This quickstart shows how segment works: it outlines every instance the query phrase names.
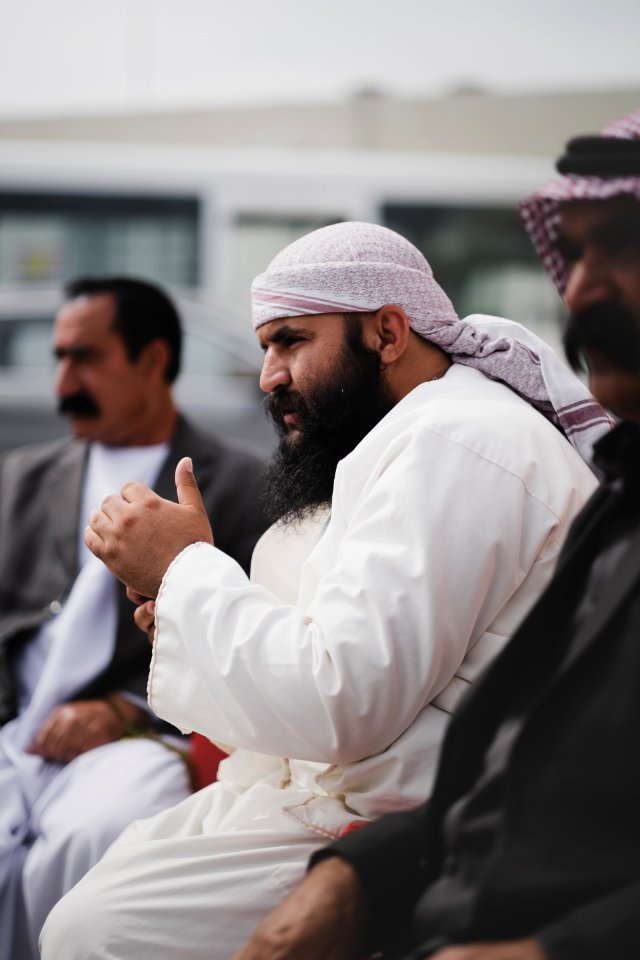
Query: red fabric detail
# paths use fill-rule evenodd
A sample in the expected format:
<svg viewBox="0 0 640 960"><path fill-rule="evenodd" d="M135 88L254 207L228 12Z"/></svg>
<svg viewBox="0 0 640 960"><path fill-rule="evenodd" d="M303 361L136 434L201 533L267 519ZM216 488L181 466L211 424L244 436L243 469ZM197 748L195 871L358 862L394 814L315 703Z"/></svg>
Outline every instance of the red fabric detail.
<svg viewBox="0 0 640 960"><path fill-rule="evenodd" d="M227 756L221 749L212 743L204 736L197 733L192 733L190 743L190 757L194 774L195 789L198 790L216 780L219 762Z"/></svg>
<svg viewBox="0 0 640 960"><path fill-rule="evenodd" d="M340 832L340 837L343 837L354 831L366 826L369 822L368 820L354 820L347 824Z"/></svg>

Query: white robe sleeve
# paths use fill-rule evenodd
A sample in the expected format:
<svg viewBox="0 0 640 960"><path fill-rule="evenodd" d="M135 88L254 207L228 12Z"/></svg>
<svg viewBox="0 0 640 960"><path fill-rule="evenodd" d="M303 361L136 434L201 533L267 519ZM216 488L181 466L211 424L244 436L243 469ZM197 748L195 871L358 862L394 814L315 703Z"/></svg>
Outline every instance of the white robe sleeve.
<svg viewBox="0 0 640 960"><path fill-rule="evenodd" d="M374 472L361 477L338 467L331 520L320 546L332 556L305 607L283 606L272 593L251 583L237 564L214 547L200 542L184 550L166 571L157 602L157 633L149 684L150 703L157 714L186 732L195 729L214 740L264 753L329 763L349 763L381 752L411 724L422 708L449 684L466 653L526 577L546 542L554 537L560 521L546 505L529 493L521 477L449 438L425 431L401 436L386 448Z"/></svg>

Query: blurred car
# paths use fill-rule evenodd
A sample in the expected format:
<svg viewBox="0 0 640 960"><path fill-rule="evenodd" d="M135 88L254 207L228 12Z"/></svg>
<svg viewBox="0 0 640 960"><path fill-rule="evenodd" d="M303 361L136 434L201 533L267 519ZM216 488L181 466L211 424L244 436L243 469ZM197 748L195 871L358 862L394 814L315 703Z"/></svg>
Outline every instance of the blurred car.
<svg viewBox="0 0 640 960"><path fill-rule="evenodd" d="M176 403L203 429L238 445L248 446L264 455L274 447L275 435L264 411L258 381L261 358L260 351L247 321L233 321L184 294L170 291L182 316L184 335L182 369L175 388ZM69 434L66 420L57 414L54 395L55 361L51 345L53 318L62 299L60 291L1 291L0 296L0 451Z"/></svg>

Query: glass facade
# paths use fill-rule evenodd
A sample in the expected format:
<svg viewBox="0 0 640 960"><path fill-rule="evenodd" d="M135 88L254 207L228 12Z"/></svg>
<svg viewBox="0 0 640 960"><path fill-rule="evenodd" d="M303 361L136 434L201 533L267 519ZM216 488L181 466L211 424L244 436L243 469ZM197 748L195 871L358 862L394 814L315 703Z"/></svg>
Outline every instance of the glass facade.
<svg viewBox="0 0 640 960"><path fill-rule="evenodd" d="M123 273L141 276L172 285L195 287L199 280L199 200L195 197L144 197L123 195L35 193L0 193L0 286L28 288L37 285L57 285L72 277L87 274Z"/></svg>

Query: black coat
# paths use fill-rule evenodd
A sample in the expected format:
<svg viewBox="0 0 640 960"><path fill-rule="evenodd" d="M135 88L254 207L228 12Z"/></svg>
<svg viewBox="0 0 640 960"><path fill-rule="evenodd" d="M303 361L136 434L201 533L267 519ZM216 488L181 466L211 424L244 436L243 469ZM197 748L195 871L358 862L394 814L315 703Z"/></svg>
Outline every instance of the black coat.
<svg viewBox="0 0 640 960"><path fill-rule="evenodd" d="M15 714L15 700L9 660L17 649L47 618L57 615L76 578L82 485L88 448L85 442L65 440L12 451L0 459L0 726ZM257 503L261 463L253 455L228 447L195 429L181 417L154 490L164 497L175 501L174 467L182 456L192 456L196 478L214 528L215 543L248 570L252 549L265 526ZM118 625L114 654L106 670L76 694L76 698L99 697L117 688L145 697L151 646L133 621L133 604L128 600L123 585L118 583Z"/></svg>
<svg viewBox="0 0 640 960"><path fill-rule="evenodd" d="M586 574L599 546L602 526L617 497L609 488L600 488L576 519L549 587L509 643L462 702L448 729L432 801L415 811L391 815L345 838L335 847L355 865L363 880L372 908L372 943L393 941L411 926L411 915L422 893L443 870L443 819L453 803L469 792L482 768L486 750L510 706L533 691L539 691L514 746L507 768L500 835L481 875L477 908L469 927L467 941L539 937L553 960L595 960L640 957L640 766L637 762L640 727L640 530L637 507L629 500L629 520L636 525L631 547L615 577L608 578L595 613L573 639L571 655L559 665L558 648L584 593Z"/></svg>

